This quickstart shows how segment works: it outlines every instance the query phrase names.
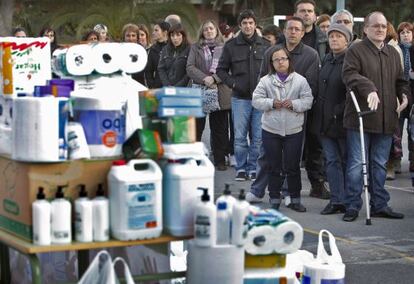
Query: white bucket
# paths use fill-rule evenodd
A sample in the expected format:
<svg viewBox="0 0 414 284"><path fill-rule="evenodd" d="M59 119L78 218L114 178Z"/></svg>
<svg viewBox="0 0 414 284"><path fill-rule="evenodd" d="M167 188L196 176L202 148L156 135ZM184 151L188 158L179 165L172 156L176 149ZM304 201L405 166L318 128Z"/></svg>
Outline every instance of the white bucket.
<svg viewBox="0 0 414 284"><path fill-rule="evenodd" d="M196 158L188 158L176 160L168 160L167 164L163 167L163 197L165 201L163 204L163 215L164 227L167 232L174 236L188 236L193 234L194 206L200 198L202 191L196 189L199 187L207 188L211 199L214 200L214 166L205 155Z"/></svg>
<svg viewBox="0 0 414 284"><path fill-rule="evenodd" d="M147 159L141 160L130 160L127 165L122 161L115 161L108 175L109 196L110 208L110 221L111 233L114 238L121 240L134 240L159 237L162 231L162 192L161 185L162 173L159 167L154 161Z"/></svg>

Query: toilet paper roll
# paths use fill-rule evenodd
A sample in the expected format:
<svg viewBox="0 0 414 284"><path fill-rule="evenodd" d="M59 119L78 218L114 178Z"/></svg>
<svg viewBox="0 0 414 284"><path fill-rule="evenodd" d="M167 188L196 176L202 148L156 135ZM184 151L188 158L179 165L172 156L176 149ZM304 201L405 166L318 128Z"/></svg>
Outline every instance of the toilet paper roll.
<svg viewBox="0 0 414 284"><path fill-rule="evenodd" d="M247 239L246 241L245 248L246 252L252 255L265 255L273 253L275 249L275 245L274 244L276 240L275 232L274 227L265 225L266 226L262 226L254 227L248 231Z"/></svg>
<svg viewBox="0 0 414 284"><path fill-rule="evenodd" d="M130 43L120 43L121 57L121 61L120 65L121 70L125 72L130 74L135 73L142 71L145 67L147 63L148 57L147 53L143 46L138 44Z"/></svg>
<svg viewBox="0 0 414 284"><path fill-rule="evenodd" d="M121 58L120 47L118 43L100 43L93 46L92 48L94 59L94 65L95 71L101 74L109 74L114 73L120 70L121 64Z"/></svg>
<svg viewBox="0 0 414 284"><path fill-rule="evenodd" d="M273 228L274 230L274 240L273 247L275 252L279 254L287 254L296 252L301 247L303 240L303 229L301 225L296 222L292 221L289 221L282 223Z"/></svg>
<svg viewBox="0 0 414 284"><path fill-rule="evenodd" d="M345 264L341 263L329 264L325 264L314 262L309 263L305 263L303 269L303 274L302 283L311 284L337 283L341 284L345 284Z"/></svg>
<svg viewBox="0 0 414 284"><path fill-rule="evenodd" d="M12 139L12 131L10 126L7 126L0 124L0 154L2 154L11 155Z"/></svg>
<svg viewBox="0 0 414 284"><path fill-rule="evenodd" d="M80 45L75 45L67 49L55 51L53 54L52 63L52 69L54 73L62 75L70 75L79 76L88 75L92 73L94 69L94 62L95 58L93 55L91 45L82 44Z"/></svg>

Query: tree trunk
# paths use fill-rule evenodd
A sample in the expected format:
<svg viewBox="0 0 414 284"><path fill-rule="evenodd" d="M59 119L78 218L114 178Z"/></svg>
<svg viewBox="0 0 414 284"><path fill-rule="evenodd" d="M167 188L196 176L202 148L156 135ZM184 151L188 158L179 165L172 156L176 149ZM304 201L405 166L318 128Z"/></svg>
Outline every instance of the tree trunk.
<svg viewBox="0 0 414 284"><path fill-rule="evenodd" d="M12 29L12 22L14 11L14 0L1 0L0 3L0 36L7 36L11 35Z"/></svg>

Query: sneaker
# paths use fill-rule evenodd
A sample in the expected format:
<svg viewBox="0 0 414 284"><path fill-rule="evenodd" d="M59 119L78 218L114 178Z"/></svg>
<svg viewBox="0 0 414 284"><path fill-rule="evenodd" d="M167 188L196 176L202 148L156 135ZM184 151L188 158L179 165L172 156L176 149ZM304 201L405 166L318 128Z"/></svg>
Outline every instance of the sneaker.
<svg viewBox="0 0 414 284"><path fill-rule="evenodd" d="M229 158L229 164L231 167L235 167L236 165L236 160L234 156L235 155L230 155Z"/></svg>
<svg viewBox="0 0 414 284"><path fill-rule="evenodd" d="M347 222L351 222L357 219L358 215L359 215L358 211L354 210L350 209L352 210L346 210L345 215L344 213L342 220L343 218L343 221Z"/></svg>
<svg viewBox="0 0 414 284"><path fill-rule="evenodd" d="M262 198L257 197L256 195L250 192L249 191L246 195L245 200L250 203L260 203L262 202Z"/></svg>
<svg viewBox="0 0 414 284"><path fill-rule="evenodd" d="M345 213L346 209L344 205L340 204L336 204L328 203L326 207L319 213L322 215L329 215L339 213Z"/></svg>
<svg viewBox="0 0 414 284"><path fill-rule="evenodd" d="M297 212L302 212L300 213L306 212L306 207L305 207L300 203L290 203L287 207Z"/></svg>
<svg viewBox="0 0 414 284"><path fill-rule="evenodd" d="M236 181L245 181L247 180L247 176L245 171L242 171L238 172L235 178Z"/></svg>
<svg viewBox="0 0 414 284"><path fill-rule="evenodd" d="M256 172L252 172L249 174L249 178L251 181L255 181L256 179Z"/></svg>
<svg viewBox="0 0 414 284"><path fill-rule="evenodd" d="M389 207L386 207L386 208L380 211L374 212L370 215L373 217L379 217L393 219L402 219L404 218L404 214L395 212Z"/></svg>

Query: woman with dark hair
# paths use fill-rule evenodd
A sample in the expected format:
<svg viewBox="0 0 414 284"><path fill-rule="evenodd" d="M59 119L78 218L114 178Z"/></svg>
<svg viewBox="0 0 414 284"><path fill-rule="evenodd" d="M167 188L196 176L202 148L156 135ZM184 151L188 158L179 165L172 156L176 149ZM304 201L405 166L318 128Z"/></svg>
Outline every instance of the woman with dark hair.
<svg viewBox="0 0 414 284"><path fill-rule="evenodd" d="M58 47L59 49L59 46L57 42L57 37L55 32L52 28L48 27L46 27L41 30L39 34L40 37L48 37L50 40L51 55Z"/></svg>
<svg viewBox="0 0 414 284"><path fill-rule="evenodd" d="M162 86L188 86L189 78L186 72L186 67L190 46L187 38L187 34L185 30L182 25L179 24L171 27L168 33L168 42L166 46L162 49L160 56L160 60L158 66L158 70Z"/></svg>
<svg viewBox="0 0 414 284"><path fill-rule="evenodd" d="M160 57L160 53L164 46L166 46L168 39L168 31L170 27L170 24L164 21L159 21L154 25L152 34L152 38L154 41L148 52L148 60L147 64L145 68L145 76L147 83L148 88L152 89L154 88L158 88L162 87L162 84L157 69Z"/></svg>
<svg viewBox="0 0 414 284"><path fill-rule="evenodd" d="M13 31L13 33L12 33L14 37L27 37L27 34L24 28L20 27L16 27Z"/></svg>
<svg viewBox="0 0 414 284"><path fill-rule="evenodd" d="M83 35L82 40L83 41L87 43L98 43L99 39L99 33L93 30L89 30Z"/></svg>
<svg viewBox="0 0 414 284"><path fill-rule="evenodd" d="M215 164L220 171L226 170L225 159L229 151L229 116L231 105L231 89L226 86L216 74L216 68L220 57L222 53L222 49L224 44L222 36L216 23L212 20L207 20L201 25L198 36L198 43L192 44L187 63L187 74L193 82L193 85L197 84L203 89L216 91L218 95L220 109L209 113L209 123L211 131L210 133L211 137L210 141ZM205 117L197 118L197 141L201 141L201 137L205 126Z"/></svg>
<svg viewBox="0 0 414 284"><path fill-rule="evenodd" d="M278 210L281 202L281 198L280 194L283 181L282 168L287 177L288 190L291 198L291 202L288 207L298 212L305 212L306 208L302 205L300 200L301 182L300 161L301 157L303 136L304 113L311 108L313 99L311 89L305 78L294 71L288 52L282 45L277 45L270 48L269 74L261 78L256 88L253 93L252 105L257 109L263 111L261 122L262 124L262 141L267 161L269 165L269 182L268 187L271 207Z"/></svg>

